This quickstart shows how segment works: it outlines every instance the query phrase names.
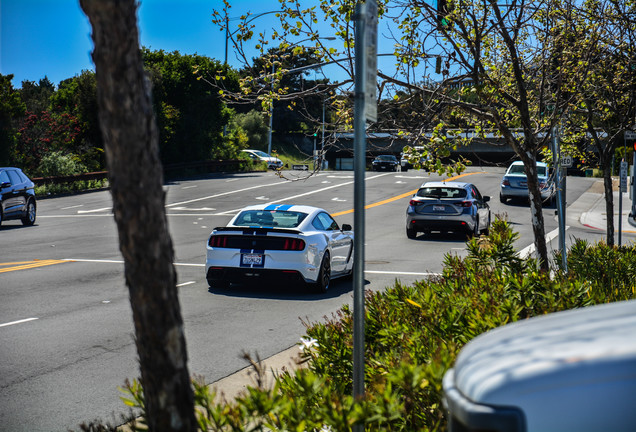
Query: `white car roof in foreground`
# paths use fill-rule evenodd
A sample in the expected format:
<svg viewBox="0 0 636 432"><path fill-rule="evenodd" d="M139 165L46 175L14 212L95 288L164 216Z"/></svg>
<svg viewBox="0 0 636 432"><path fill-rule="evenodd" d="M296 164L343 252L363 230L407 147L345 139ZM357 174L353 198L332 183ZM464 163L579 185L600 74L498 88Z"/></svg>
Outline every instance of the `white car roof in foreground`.
<svg viewBox="0 0 636 432"><path fill-rule="evenodd" d="M608 418L617 415L624 420L636 424L636 410L632 409L636 393L636 300L632 300L559 312L532 318L503 326L481 335L471 341L461 350L454 368L454 385L464 396L476 403L496 405L517 406L523 410L530 424L539 420L546 427L577 418L576 423L592 425L596 417Z"/></svg>

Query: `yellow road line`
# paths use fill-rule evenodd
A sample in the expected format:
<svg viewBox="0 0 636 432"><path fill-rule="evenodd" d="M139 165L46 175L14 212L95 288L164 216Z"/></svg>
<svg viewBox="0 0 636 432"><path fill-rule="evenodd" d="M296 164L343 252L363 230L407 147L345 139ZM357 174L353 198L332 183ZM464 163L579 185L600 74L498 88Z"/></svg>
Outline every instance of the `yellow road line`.
<svg viewBox="0 0 636 432"><path fill-rule="evenodd" d="M22 262L4 263L0 263L0 267L7 266L11 267L0 268L0 273L3 273L13 271L24 270L41 267L64 263L70 262L72 261L60 260L35 260L31 261Z"/></svg>
<svg viewBox="0 0 636 432"><path fill-rule="evenodd" d="M364 209L367 209L386 204L394 201L399 200L412 195L417 192L418 188L400 195L372 204L366 205ZM466 173L451 177L443 181L453 181L462 177L469 176L467 175L482 174L486 172L476 172L472 173ZM331 214L332 217L342 216L341 215L353 213L354 209L344 211L340 212Z"/></svg>

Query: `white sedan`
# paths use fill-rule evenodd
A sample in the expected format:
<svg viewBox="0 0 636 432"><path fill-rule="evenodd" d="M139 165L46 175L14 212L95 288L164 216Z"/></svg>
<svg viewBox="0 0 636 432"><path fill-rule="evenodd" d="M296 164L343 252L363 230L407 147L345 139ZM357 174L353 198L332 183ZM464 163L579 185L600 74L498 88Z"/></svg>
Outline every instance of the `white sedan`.
<svg viewBox="0 0 636 432"><path fill-rule="evenodd" d="M327 292L331 279L344 276L351 276L353 272L353 234L351 225L343 224L341 228L336 221L323 209L304 205L265 204L245 207L224 227L218 227L213 230L207 242L206 277L210 287L227 287L234 282L246 282L267 279L282 283L287 282L307 284L318 292Z"/></svg>

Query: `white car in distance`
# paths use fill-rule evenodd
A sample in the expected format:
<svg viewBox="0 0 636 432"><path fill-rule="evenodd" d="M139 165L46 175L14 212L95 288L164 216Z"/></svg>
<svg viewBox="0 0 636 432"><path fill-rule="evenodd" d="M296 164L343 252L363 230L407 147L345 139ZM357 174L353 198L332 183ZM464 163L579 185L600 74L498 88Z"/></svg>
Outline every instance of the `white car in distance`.
<svg viewBox="0 0 636 432"><path fill-rule="evenodd" d="M279 158L271 156L267 153L260 150L247 149L241 151L249 156L253 160L257 162L265 162L269 169L279 169L283 167L283 162Z"/></svg>

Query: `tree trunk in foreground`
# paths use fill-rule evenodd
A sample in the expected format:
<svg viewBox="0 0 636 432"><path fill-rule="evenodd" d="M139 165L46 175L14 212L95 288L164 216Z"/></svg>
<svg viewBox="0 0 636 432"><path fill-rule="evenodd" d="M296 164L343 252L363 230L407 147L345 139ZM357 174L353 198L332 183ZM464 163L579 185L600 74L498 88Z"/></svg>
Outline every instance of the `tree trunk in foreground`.
<svg viewBox="0 0 636 432"><path fill-rule="evenodd" d="M152 107L149 81L145 77L139 47L135 0L80 0L81 7L89 18L93 31L94 50L93 55L96 70L100 124L105 145L115 220L118 228L120 247L125 263L125 276L130 295L146 408L147 421L151 431L196 431L193 395L188 369L185 338L176 285L176 274L173 263L174 254L164 208L163 175L158 152L158 135Z"/></svg>

